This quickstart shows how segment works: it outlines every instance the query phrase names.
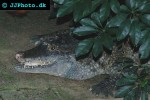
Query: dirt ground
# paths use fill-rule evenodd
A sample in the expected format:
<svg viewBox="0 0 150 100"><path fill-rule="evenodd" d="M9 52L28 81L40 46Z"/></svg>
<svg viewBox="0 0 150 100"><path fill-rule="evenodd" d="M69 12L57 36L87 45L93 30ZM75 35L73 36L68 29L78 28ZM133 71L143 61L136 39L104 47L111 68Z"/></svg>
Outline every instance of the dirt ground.
<svg viewBox="0 0 150 100"><path fill-rule="evenodd" d="M16 52L21 50L25 50L30 48L34 46L30 42L29 37L39 34L45 34L50 33L54 31L64 29L68 27L68 23L61 25L56 25L56 20L48 20L49 12L50 11L31 11L26 15L28 16L20 17L12 16L5 11L0 11L0 100L116 100L110 97L106 98L102 96L96 96L90 93L89 90L90 86L97 83L101 78L99 79L96 78L94 79L83 81L75 81L62 78L48 75L40 74L31 74L21 73L17 72L14 68L17 63L17 62L14 57ZM117 99L117 100L121 100L122 99Z"/></svg>

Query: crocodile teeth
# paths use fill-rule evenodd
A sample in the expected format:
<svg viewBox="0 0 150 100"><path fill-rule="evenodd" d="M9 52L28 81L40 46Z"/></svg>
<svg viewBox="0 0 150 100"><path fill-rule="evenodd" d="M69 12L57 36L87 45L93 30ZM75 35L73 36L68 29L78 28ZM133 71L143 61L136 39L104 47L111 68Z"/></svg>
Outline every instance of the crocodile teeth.
<svg viewBox="0 0 150 100"><path fill-rule="evenodd" d="M30 66L26 65L22 66L25 68L30 68Z"/></svg>

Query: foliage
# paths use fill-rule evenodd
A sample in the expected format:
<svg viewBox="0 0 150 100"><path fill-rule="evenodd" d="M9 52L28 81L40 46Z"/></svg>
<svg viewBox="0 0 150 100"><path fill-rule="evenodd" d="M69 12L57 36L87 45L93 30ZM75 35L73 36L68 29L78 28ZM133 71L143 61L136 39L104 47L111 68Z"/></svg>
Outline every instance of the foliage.
<svg viewBox="0 0 150 100"><path fill-rule="evenodd" d="M129 66L123 66L123 70L124 72L126 68L131 69L127 71L129 72L122 73L122 78L117 81L116 84L119 88L120 87L117 91L115 95L115 97L124 97L124 100L140 100L141 97L141 100L148 100L148 94L150 91L150 81L149 77L150 65L148 64L137 65L133 63L127 64L127 63L125 64Z"/></svg>
<svg viewBox="0 0 150 100"><path fill-rule="evenodd" d="M113 42L117 29L115 28L109 28L104 22L106 21L100 17L100 13L96 13L96 12L92 14L91 13L91 18L83 18L80 22L82 26L78 27L75 29L74 29L73 33L78 36L85 36L92 35L92 38L88 38L83 40L79 43L77 49L76 47L76 52L75 52L77 57L85 54L89 53L89 52L92 48L92 52L94 57L98 57L102 52L103 51L103 47L108 48L106 49L112 50Z"/></svg>
<svg viewBox="0 0 150 100"><path fill-rule="evenodd" d="M78 45L75 51L77 57L84 55L85 55L91 52L93 56L97 58L105 49L112 50L112 46L117 42L115 41L131 41L132 45L139 48L138 50L139 54L139 59L142 60L148 59L150 55L150 1L148 0L93 0L55 0L53 1L60 5L60 7L57 13L57 17L61 17L70 14L72 14L75 22L79 22L80 26L75 28L73 32L73 33L79 37L84 37ZM136 73L132 73L132 75L131 76L127 75L123 75L123 77L116 83L121 87L116 93L116 97L124 97L124 100L136 100L140 98L140 96L142 100L148 100L148 94L146 93L150 92L149 79L148 77L150 73L145 70L150 68L149 65L145 65L140 62L141 64L134 66L133 64L133 67L137 68ZM139 70L142 70L142 73L138 73Z"/></svg>

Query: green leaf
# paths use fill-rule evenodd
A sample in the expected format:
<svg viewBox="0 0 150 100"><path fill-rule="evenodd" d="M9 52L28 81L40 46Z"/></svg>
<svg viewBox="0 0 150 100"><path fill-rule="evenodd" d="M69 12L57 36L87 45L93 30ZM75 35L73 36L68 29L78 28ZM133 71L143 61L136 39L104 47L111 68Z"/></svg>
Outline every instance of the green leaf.
<svg viewBox="0 0 150 100"><path fill-rule="evenodd" d="M146 91L142 91L141 98L141 100L148 100L148 93Z"/></svg>
<svg viewBox="0 0 150 100"><path fill-rule="evenodd" d="M94 46L93 47L93 52L92 50L94 57L98 57L101 52L102 54L103 48L104 47L105 47L110 50L112 50L113 44L113 38L109 35L105 33L102 33L101 35L95 38Z"/></svg>
<svg viewBox="0 0 150 100"><path fill-rule="evenodd" d="M115 96L116 97L118 98L123 97L132 89L132 86L125 86L116 91Z"/></svg>
<svg viewBox="0 0 150 100"><path fill-rule="evenodd" d="M125 96L123 100L134 100L133 97L132 97L128 95L126 96Z"/></svg>
<svg viewBox="0 0 150 100"><path fill-rule="evenodd" d="M95 10L96 8L102 4L103 0L53 0L57 3L60 4L64 4L62 5L61 5L59 9L58 8L57 17L62 17L73 12L74 21L77 22L84 17L85 17Z"/></svg>
<svg viewBox="0 0 150 100"><path fill-rule="evenodd" d="M127 14L122 13L118 14L110 20L107 24L108 27L113 27L120 26L125 19L126 19L128 14Z"/></svg>
<svg viewBox="0 0 150 100"><path fill-rule="evenodd" d="M113 40L116 40L116 36L118 33L119 29L116 27L112 27L114 28L106 28L106 33L107 33L111 36Z"/></svg>
<svg viewBox="0 0 150 100"><path fill-rule="evenodd" d="M136 81L135 79L123 78L122 78L116 82L116 85L119 86L127 85L132 84Z"/></svg>
<svg viewBox="0 0 150 100"><path fill-rule="evenodd" d="M59 4L63 4L65 0L53 0L54 2Z"/></svg>
<svg viewBox="0 0 150 100"><path fill-rule="evenodd" d="M81 26L76 28L75 28L73 32L75 35L81 36L85 36L90 34L99 32L99 30L92 27L86 26Z"/></svg>
<svg viewBox="0 0 150 100"><path fill-rule="evenodd" d="M141 16L141 18L142 22L150 26L150 14L145 14Z"/></svg>
<svg viewBox="0 0 150 100"><path fill-rule="evenodd" d="M149 84L145 87L147 92L150 93L150 85Z"/></svg>
<svg viewBox="0 0 150 100"><path fill-rule="evenodd" d="M126 5L121 5L120 7L120 11L123 13L130 13L130 11Z"/></svg>
<svg viewBox="0 0 150 100"><path fill-rule="evenodd" d="M112 50L113 44L113 39L109 34L103 33L101 35L95 38L95 40L92 51L94 57L98 57L102 52L103 51L103 47L105 47L110 50Z"/></svg>
<svg viewBox="0 0 150 100"><path fill-rule="evenodd" d="M91 17L94 21L99 27L102 27L101 21L99 15L100 17L100 14L95 12L91 15Z"/></svg>
<svg viewBox="0 0 150 100"><path fill-rule="evenodd" d="M76 0L78 1L75 0L76 2L74 6L74 11L73 15L74 17L74 21L77 22L82 18L90 14L91 12L92 3L91 0Z"/></svg>
<svg viewBox="0 0 150 100"><path fill-rule="evenodd" d="M120 31L117 37L118 40L122 40L123 39L129 34L130 30L131 23L130 20L125 20L120 27Z"/></svg>
<svg viewBox="0 0 150 100"><path fill-rule="evenodd" d="M65 2L65 4L64 4L59 8L57 13L57 17L62 17L72 12L74 7L74 0L67 0L69 1Z"/></svg>
<svg viewBox="0 0 150 100"><path fill-rule="evenodd" d="M92 12L105 1L103 0L92 0L92 4L91 11Z"/></svg>
<svg viewBox="0 0 150 100"><path fill-rule="evenodd" d="M125 77L131 80L136 80L138 78L137 75L133 74L123 74L124 76Z"/></svg>
<svg viewBox="0 0 150 100"><path fill-rule="evenodd" d="M128 96L125 96L123 100L133 100L133 98L132 97L127 95Z"/></svg>
<svg viewBox="0 0 150 100"><path fill-rule="evenodd" d="M100 9L100 18L101 22L103 22L109 17L110 11L110 9L109 4L106 0Z"/></svg>
<svg viewBox="0 0 150 100"><path fill-rule="evenodd" d="M137 88L133 88L133 89L128 92L128 93L124 98L124 100L140 100L138 98L140 97L136 96Z"/></svg>
<svg viewBox="0 0 150 100"><path fill-rule="evenodd" d="M103 46L101 42L101 39L97 37L98 38L95 38L93 47L92 51L93 55L95 58L99 56L103 51Z"/></svg>
<svg viewBox="0 0 150 100"><path fill-rule="evenodd" d="M140 85L142 87L143 87L147 86L148 82L148 80L143 80Z"/></svg>
<svg viewBox="0 0 150 100"><path fill-rule="evenodd" d="M147 0L143 1L143 0L141 2L140 1L138 5L140 5L140 7L138 7L138 11L142 12L143 13L150 13L150 2L148 0L146 1Z"/></svg>
<svg viewBox="0 0 150 100"><path fill-rule="evenodd" d="M129 8L133 10L135 9L135 5L137 0L126 0L126 3Z"/></svg>
<svg viewBox="0 0 150 100"><path fill-rule="evenodd" d="M102 37L101 35L101 40L103 44L103 46L110 50L112 50L113 44L113 40L111 36L105 33L106 34L103 33Z"/></svg>
<svg viewBox="0 0 150 100"><path fill-rule="evenodd" d="M131 26L131 29L129 34L133 44L137 45L141 39L142 37L142 33L140 23L138 21L134 21Z"/></svg>
<svg viewBox="0 0 150 100"><path fill-rule="evenodd" d="M85 18L80 21L80 22L83 26L87 26L95 28L99 28L95 23L94 21L89 18Z"/></svg>
<svg viewBox="0 0 150 100"><path fill-rule="evenodd" d="M142 68L146 69L150 69L150 64L142 64L142 66L141 64Z"/></svg>
<svg viewBox="0 0 150 100"><path fill-rule="evenodd" d="M93 38L90 38L86 39L80 42L79 43L75 51L76 58L77 57L87 54L88 52L89 54L89 52L91 49L93 45L94 41L94 39Z"/></svg>
<svg viewBox="0 0 150 100"><path fill-rule="evenodd" d="M150 54L150 30L146 30L144 31L143 32L144 36L143 37L141 43L140 42L141 45L139 49L139 52L141 56L140 55L140 59L146 59Z"/></svg>
<svg viewBox="0 0 150 100"><path fill-rule="evenodd" d="M118 13L120 9L120 5L118 1L119 0L110 0L110 3L111 9L114 13Z"/></svg>

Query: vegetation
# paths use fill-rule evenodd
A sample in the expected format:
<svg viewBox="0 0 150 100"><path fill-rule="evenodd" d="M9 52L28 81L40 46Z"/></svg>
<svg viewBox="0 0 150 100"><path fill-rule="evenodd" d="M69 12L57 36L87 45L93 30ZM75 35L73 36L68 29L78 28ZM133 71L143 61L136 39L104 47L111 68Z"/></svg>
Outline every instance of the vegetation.
<svg viewBox="0 0 150 100"><path fill-rule="evenodd" d="M115 93L115 97L122 97L126 100L139 100L141 97L141 100L148 100L148 94L150 91L150 72L149 74L150 66L147 62L149 60L150 54L150 1L148 0L52 0L56 3L60 5L60 8L59 8L57 13L57 17L62 17L66 15L71 14L72 15L75 22L79 22L80 26L76 27L73 32L76 36L83 37L79 44L78 45L75 51L76 56L78 57L87 54L91 52L94 58L96 58L100 56L100 55L105 49L112 50L113 45L119 42L123 44L124 42L129 43L133 46L133 49L137 49L137 51L139 54L139 62L138 64L134 62L129 64L126 64L123 68L127 67L131 67L135 69L132 73L128 74L123 74L123 76L120 80L116 82L116 85L120 87Z"/></svg>

